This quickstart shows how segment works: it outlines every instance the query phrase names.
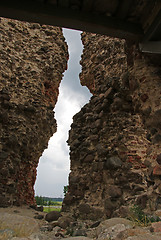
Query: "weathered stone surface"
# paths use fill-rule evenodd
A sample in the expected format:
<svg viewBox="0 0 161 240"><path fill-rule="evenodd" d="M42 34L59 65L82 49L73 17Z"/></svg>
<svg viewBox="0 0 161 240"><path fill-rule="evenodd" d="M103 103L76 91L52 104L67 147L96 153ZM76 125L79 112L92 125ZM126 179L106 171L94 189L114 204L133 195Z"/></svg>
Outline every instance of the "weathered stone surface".
<svg viewBox="0 0 161 240"><path fill-rule="evenodd" d="M48 213L47 213L45 217L45 220L49 222L55 221L59 219L58 218L61 216L60 212L56 211L52 211Z"/></svg>
<svg viewBox="0 0 161 240"><path fill-rule="evenodd" d="M0 230L0 239L4 240L3 239L5 240L10 239L14 236L15 232L13 230L9 229L2 229L4 230Z"/></svg>
<svg viewBox="0 0 161 240"><path fill-rule="evenodd" d="M122 196L122 192L120 188L116 186L111 185L108 190L109 196L111 196L113 198L117 198Z"/></svg>
<svg viewBox="0 0 161 240"><path fill-rule="evenodd" d="M67 240L91 240L91 238L80 236L76 237L71 237L65 239ZM64 239L63 237L62 239Z"/></svg>
<svg viewBox="0 0 161 240"><path fill-rule="evenodd" d="M153 171L153 175L160 176L161 174L161 166L158 165L154 167Z"/></svg>
<svg viewBox="0 0 161 240"><path fill-rule="evenodd" d="M16 233L22 236L27 236L31 235L31 234L39 231L39 226L37 222L37 221L30 217L17 215L13 214L5 213L2 212L0 216L0 222L4 225L0 226L4 228L2 229L9 229L7 230L6 231L8 236L9 236L13 234L13 237L15 233ZM2 233L3 235L3 232L0 232L0 237Z"/></svg>
<svg viewBox="0 0 161 240"><path fill-rule="evenodd" d="M92 220L109 218L120 210L121 206L126 206L137 203L148 211L159 209L161 204L160 181L160 158L161 124L160 118L161 114L160 89L160 65L161 59L160 55L140 53L137 48L124 40L88 33L82 33L82 41L84 45L84 49L81 61L82 71L80 78L82 85L86 85L94 95L88 104L83 107L81 111L74 116L68 142L70 146L71 166L71 177L69 181L69 190L64 200L63 211L76 218L87 218ZM0 101L1 106L0 115L0 176L1 206L5 206L13 204L33 204L33 187L35 180L38 160L46 146L49 138L56 129L56 124L53 118L53 109L57 100L58 88L68 57L66 45L60 28L55 28L37 24L21 23L16 21L1 19L0 66L1 64ZM70 7L79 7L79 1L74 1ZM95 1L97 7L99 1Z"/></svg>
<svg viewBox="0 0 161 240"><path fill-rule="evenodd" d="M58 221L58 226L64 229L66 229L68 226L69 228L69 226L71 223L73 219L69 217L63 216L59 218Z"/></svg>
<svg viewBox="0 0 161 240"><path fill-rule="evenodd" d="M77 229L79 230L75 230L73 234L74 238L76 236L85 236L86 238L87 234L86 231L83 229Z"/></svg>
<svg viewBox="0 0 161 240"><path fill-rule="evenodd" d="M90 214L90 210L91 210L89 205L87 204L80 204L79 207L79 212L88 214L89 212Z"/></svg>
<svg viewBox="0 0 161 240"><path fill-rule="evenodd" d="M161 222L154 222L156 223L152 223L152 226L153 232L161 232Z"/></svg>
<svg viewBox="0 0 161 240"><path fill-rule="evenodd" d="M116 237L118 233L124 231L125 229L129 229L133 227L132 224L132 222L128 220L121 218L111 218L113 219L106 220L102 222L101 223L97 228L96 232L99 237L98 239L102 238L100 239L110 238L110 234L114 234L115 238Z"/></svg>
<svg viewBox="0 0 161 240"><path fill-rule="evenodd" d="M119 158L114 156L115 157L111 157L106 160L105 165L107 169L116 169L121 167L122 166L122 162Z"/></svg>
<svg viewBox="0 0 161 240"><path fill-rule="evenodd" d="M69 178L69 190L68 194L73 200L68 205L66 209L71 215L82 218L93 219L92 209L96 208L103 212L103 216L99 215L99 219L109 218L121 213L121 206L127 207L131 204L139 204L141 208L145 208L149 211L159 209L160 204L158 198L160 195L160 175L155 175L153 170L156 165L156 160L160 164L157 156L160 154L160 102L160 77L152 74L160 68L161 56L142 54L138 51L137 47L118 39L89 33L82 33L82 41L84 45L83 55L81 60L82 70L80 76L81 84L87 86L93 95L89 103L85 105L79 113L74 116L68 142L70 147L71 165L71 176L79 176L79 180L75 185ZM80 211L78 207L82 204L89 204L89 214ZM72 146L76 138L80 140L79 146ZM125 215L127 215L128 211L121 214Z"/></svg>
<svg viewBox="0 0 161 240"><path fill-rule="evenodd" d="M157 160L157 163L161 165L161 155L160 153L157 157L156 162Z"/></svg>
<svg viewBox="0 0 161 240"><path fill-rule="evenodd" d="M3 183L3 189L1 189L3 201L0 201L0 206L26 204L31 205L35 204L34 199L34 192L33 188L36 178L36 170L38 163L40 157L47 145L50 138L56 130L56 122L54 119L53 109L57 100L59 84L62 78L62 74L67 66L68 53L66 44L61 29L56 27L28 23L1 18L0 30L1 34L0 49L0 114L0 183Z"/></svg>

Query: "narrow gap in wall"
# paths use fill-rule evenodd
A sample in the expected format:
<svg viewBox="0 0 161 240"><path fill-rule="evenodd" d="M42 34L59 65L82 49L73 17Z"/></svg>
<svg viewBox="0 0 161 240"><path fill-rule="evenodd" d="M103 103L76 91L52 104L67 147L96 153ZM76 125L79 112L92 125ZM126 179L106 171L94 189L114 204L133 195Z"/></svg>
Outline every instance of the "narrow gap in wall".
<svg viewBox="0 0 161 240"><path fill-rule="evenodd" d="M52 197L63 197L63 189L68 183L68 177L70 170L69 148L66 142L68 138L68 133L72 122L72 118L89 100L91 96L90 92L86 87L82 87L80 83L79 76L81 69L80 62L83 46L81 40L81 32L79 31L67 29L63 29L63 33L65 38L68 45L69 56L68 67L67 71L65 72L59 88L59 95L57 103L55 109L55 118L57 121L57 131L50 140L48 144L48 148L44 152L40 159L39 164L37 170L37 177L35 185L35 195L41 196Z"/></svg>

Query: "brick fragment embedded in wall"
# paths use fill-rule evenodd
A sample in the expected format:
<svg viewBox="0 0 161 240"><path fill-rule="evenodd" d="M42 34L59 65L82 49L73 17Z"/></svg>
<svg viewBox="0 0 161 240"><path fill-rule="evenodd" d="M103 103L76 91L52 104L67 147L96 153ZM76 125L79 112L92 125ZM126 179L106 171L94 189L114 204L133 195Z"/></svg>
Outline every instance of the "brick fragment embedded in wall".
<svg viewBox="0 0 161 240"><path fill-rule="evenodd" d="M34 192L33 188L36 177L36 170L38 163L40 157L47 145L50 138L56 130L56 123L54 116L53 109L57 100L59 84L62 78L62 74L67 66L68 54L67 45L64 40L61 28L55 27L21 22L14 20L0 18L1 22L0 29L1 33L0 52L1 79L0 84L0 103L1 107L0 114L0 122L1 126L0 131L0 155L2 167L1 170L6 171L6 179L0 173L0 182L4 184L3 189L3 201L0 202L0 206L4 206L12 204L34 204Z"/></svg>

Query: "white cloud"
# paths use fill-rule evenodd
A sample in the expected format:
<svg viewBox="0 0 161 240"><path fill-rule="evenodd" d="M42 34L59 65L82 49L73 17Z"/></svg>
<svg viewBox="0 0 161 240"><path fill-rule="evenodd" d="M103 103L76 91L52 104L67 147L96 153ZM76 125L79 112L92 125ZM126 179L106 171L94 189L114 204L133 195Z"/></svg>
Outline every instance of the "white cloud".
<svg viewBox="0 0 161 240"><path fill-rule="evenodd" d="M48 145L48 149L45 150L40 160L38 168L37 180L35 186L36 195L48 196L53 197L59 197L63 195L63 187L68 184L68 177L70 170L69 149L66 142L68 138L68 133L70 126L72 122L72 118L81 108L86 102L88 102L91 95L86 87L81 87L79 80L80 65L79 64L80 58L82 51L82 46L80 40L80 31L68 30L66 29L63 31L67 40L70 54L68 69L65 73L59 89L59 94L58 101L54 110L55 112L55 117L57 121L58 128L57 131L50 140Z"/></svg>

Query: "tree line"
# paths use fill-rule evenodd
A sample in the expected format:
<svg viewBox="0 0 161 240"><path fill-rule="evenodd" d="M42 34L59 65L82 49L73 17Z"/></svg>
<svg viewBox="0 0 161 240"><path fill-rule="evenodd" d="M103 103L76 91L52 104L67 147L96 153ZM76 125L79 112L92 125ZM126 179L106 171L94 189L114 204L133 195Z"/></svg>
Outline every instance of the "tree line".
<svg viewBox="0 0 161 240"><path fill-rule="evenodd" d="M62 204L60 203L64 200L61 198L52 198L40 196L35 196L36 203L37 205L46 206L53 206L51 205L58 206Z"/></svg>

